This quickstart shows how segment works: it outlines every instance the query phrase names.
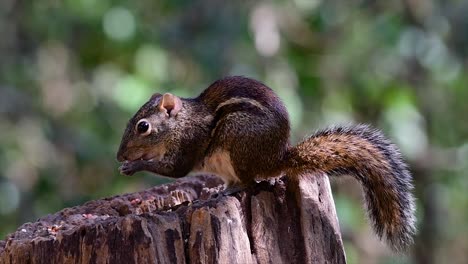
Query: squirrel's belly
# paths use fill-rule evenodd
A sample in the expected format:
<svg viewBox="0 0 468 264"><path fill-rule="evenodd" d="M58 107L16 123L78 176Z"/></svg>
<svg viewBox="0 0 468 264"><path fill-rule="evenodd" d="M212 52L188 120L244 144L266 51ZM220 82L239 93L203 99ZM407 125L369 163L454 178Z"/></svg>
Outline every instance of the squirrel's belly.
<svg viewBox="0 0 468 264"><path fill-rule="evenodd" d="M229 152L222 150L215 150L210 156L206 157L201 165L196 168L196 171L203 172L207 172L215 174L223 179L223 181L229 184L240 182L240 180L236 174L233 166L231 160Z"/></svg>

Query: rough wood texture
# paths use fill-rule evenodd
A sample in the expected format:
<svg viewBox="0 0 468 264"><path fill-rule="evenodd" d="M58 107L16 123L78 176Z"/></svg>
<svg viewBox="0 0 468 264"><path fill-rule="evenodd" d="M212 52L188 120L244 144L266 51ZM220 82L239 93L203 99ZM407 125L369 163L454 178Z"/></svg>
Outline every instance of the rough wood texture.
<svg viewBox="0 0 468 264"><path fill-rule="evenodd" d="M174 183L152 188L139 193L127 194L90 202L46 216L33 223L26 223L0 243L0 263L276 263L345 263L345 256L330 188L327 176L304 176L296 183L283 178L268 182L262 182L244 191L228 196L210 197L221 189L219 180L211 176L186 177Z"/></svg>

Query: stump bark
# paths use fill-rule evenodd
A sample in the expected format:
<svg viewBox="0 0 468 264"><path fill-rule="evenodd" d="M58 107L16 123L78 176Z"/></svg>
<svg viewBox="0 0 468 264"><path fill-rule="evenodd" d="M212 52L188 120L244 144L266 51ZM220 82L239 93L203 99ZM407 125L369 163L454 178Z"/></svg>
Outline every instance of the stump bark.
<svg viewBox="0 0 468 264"><path fill-rule="evenodd" d="M284 177L261 183L229 196L216 195L222 188L221 182L215 177L207 175L182 178L173 183L151 188L145 191L87 202L83 205L65 209L39 219L33 223L26 223L0 243L0 263L276 263L346 263L345 256L328 178L323 175L306 175L293 182Z"/></svg>

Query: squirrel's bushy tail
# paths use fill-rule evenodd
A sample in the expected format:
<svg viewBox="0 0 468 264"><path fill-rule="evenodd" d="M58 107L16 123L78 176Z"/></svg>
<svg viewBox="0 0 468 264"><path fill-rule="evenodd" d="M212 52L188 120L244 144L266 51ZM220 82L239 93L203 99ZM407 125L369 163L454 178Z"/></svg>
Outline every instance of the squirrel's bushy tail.
<svg viewBox="0 0 468 264"><path fill-rule="evenodd" d="M363 187L368 214L377 235L381 238L385 239L394 250L403 250L412 242L415 231L414 200L412 193L412 178L405 164L397 147L384 137L381 132L364 125L356 125L345 127L337 127L319 131L288 151L285 161L286 173L290 175L305 173L323 172L329 175L350 175L357 179Z"/></svg>

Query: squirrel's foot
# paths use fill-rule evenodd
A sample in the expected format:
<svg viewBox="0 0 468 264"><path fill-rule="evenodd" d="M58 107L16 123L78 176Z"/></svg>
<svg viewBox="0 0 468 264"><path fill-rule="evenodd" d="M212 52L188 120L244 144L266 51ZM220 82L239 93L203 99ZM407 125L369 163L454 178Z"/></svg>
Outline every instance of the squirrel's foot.
<svg viewBox="0 0 468 264"><path fill-rule="evenodd" d="M143 164L143 163L147 161L142 160L139 160L135 161L125 161L119 168L120 173L124 175L130 176L134 174L136 172L142 170Z"/></svg>
<svg viewBox="0 0 468 264"><path fill-rule="evenodd" d="M246 186L242 185L232 185L234 186L229 186L224 189L221 193L225 196L229 196L244 190L246 189Z"/></svg>
<svg viewBox="0 0 468 264"><path fill-rule="evenodd" d="M246 189L246 186L242 185L232 185L234 186L229 186L227 187L223 190L217 193L215 193L210 197L215 199L217 198L226 196L230 196Z"/></svg>

